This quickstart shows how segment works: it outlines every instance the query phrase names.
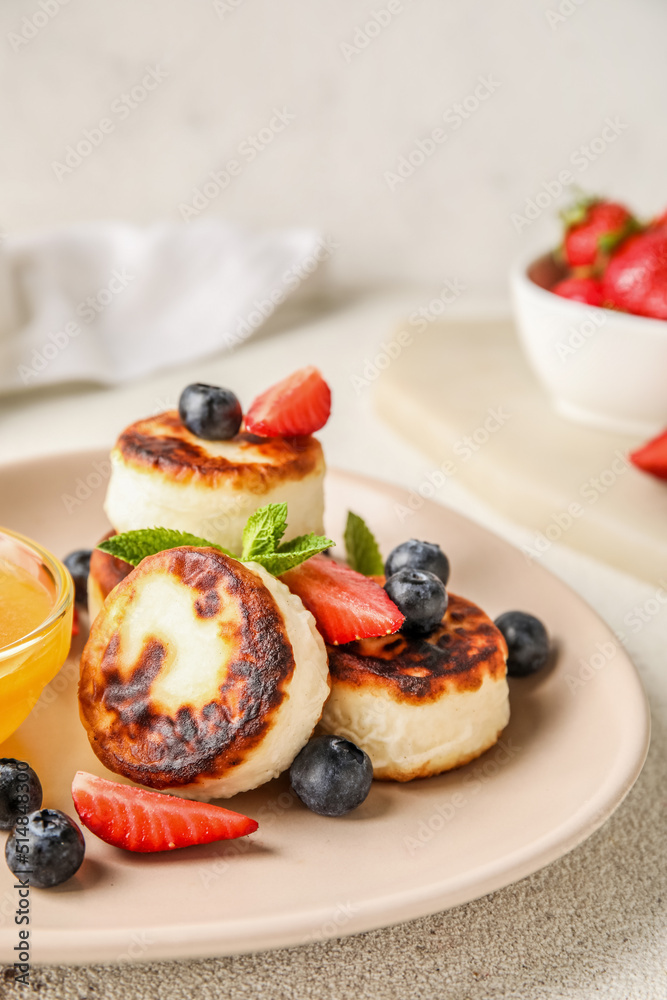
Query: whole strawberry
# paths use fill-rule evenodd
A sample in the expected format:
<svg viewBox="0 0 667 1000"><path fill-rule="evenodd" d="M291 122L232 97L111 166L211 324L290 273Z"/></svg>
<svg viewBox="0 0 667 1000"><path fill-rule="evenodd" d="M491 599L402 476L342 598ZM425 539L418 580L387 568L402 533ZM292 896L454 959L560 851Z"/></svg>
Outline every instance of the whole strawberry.
<svg viewBox="0 0 667 1000"><path fill-rule="evenodd" d="M637 224L630 212L622 204L592 198L579 201L571 208L561 213L565 226L563 253L566 262L571 268L599 266L605 256L627 236L637 228Z"/></svg>
<svg viewBox="0 0 667 1000"><path fill-rule="evenodd" d="M657 216L652 220L650 224L650 228L653 229L667 227L667 209Z"/></svg>
<svg viewBox="0 0 667 1000"><path fill-rule="evenodd" d="M600 282L592 278L575 278L563 279L551 289L556 294L562 297L587 304L597 306L602 306L603 300L601 286Z"/></svg>
<svg viewBox="0 0 667 1000"><path fill-rule="evenodd" d="M667 480L667 431L666 430L629 455L632 463L638 468L663 480Z"/></svg>
<svg viewBox="0 0 667 1000"><path fill-rule="evenodd" d="M630 237L611 259L602 280L603 299L606 305L634 314L661 319L667 319L667 226L643 232Z"/></svg>

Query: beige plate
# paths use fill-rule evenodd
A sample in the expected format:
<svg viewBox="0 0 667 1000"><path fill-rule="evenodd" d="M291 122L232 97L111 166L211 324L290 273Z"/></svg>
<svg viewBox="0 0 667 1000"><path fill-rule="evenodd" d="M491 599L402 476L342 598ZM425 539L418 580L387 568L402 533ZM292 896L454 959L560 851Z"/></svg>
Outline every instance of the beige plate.
<svg viewBox="0 0 667 1000"><path fill-rule="evenodd" d="M511 683L512 719L499 744L476 762L450 774L405 785L375 783L366 802L347 818L328 819L313 815L292 798L285 777L233 800L233 807L261 820L259 832L244 841L188 849L167 855L137 856L110 847L88 834L86 861L75 878L55 890L32 892L32 949L34 961L73 963L210 956L284 946L372 929L452 907L521 879L571 850L605 821L636 780L648 749L649 723L644 694L632 663L594 612L559 580L496 537L450 511L429 502L402 520L395 507L405 494L382 483L334 472L328 476L328 529L338 539L348 507L363 515L376 531L384 551L411 535L441 542L453 565L451 589L481 604L492 617L513 607L531 611L546 621L559 650L555 664L539 677ZM102 508L106 467L103 453L89 452L7 467L0 471L0 524L28 534L62 555L73 548L93 545L106 528ZM28 758L43 780L45 805L74 813L68 786L77 768L106 774L90 750L76 711L76 661L85 635L78 636L71 657L22 728L2 747L1 755ZM11 874L2 864L0 872L0 953L7 962L18 939L13 917L18 899Z"/></svg>

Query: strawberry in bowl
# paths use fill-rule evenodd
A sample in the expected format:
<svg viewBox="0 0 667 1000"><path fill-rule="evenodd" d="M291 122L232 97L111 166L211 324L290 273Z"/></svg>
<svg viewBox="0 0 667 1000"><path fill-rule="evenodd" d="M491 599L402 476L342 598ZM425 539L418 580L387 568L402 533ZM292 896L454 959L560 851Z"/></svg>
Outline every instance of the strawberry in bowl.
<svg viewBox="0 0 667 1000"><path fill-rule="evenodd" d="M667 368L667 224L667 212L643 226L623 203L598 198L581 201L563 213L564 229L561 247L536 259L519 261L511 272L511 288L520 341L530 365L550 395L558 413L574 422L644 437L655 435L667 425L667 395L664 390L664 373Z"/></svg>
<svg viewBox="0 0 667 1000"><path fill-rule="evenodd" d="M628 235L637 229L638 225L628 209L621 204L596 198L587 198L579 201L573 206L562 213L565 229L562 252L565 261L570 268L594 268L601 265L604 255L608 253Z"/></svg>
<svg viewBox="0 0 667 1000"><path fill-rule="evenodd" d="M602 298L604 303L616 309L637 315L667 320L667 225L631 236L609 262L602 280Z"/></svg>

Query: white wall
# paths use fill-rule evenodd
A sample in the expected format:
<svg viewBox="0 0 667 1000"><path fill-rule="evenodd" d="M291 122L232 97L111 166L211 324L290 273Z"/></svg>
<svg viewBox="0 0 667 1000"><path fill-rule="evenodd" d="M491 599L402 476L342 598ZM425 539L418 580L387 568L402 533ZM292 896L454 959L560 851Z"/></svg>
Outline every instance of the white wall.
<svg viewBox="0 0 667 1000"><path fill-rule="evenodd" d="M179 217L179 204L192 202L194 188L232 157L241 171L205 210L262 227L312 223L335 236L340 245L333 262L336 279L345 284L400 282L436 284L448 276L466 284L471 300L504 296L507 263L524 245L548 242L556 233L549 208L518 235L510 219L550 180L567 167L585 187L623 197L645 212L666 206L667 5L656 0L396 0L67 0L3 0L0 10L0 123L2 167L0 225L10 233L74 220L118 216L145 223L159 216ZM440 125L447 138L409 179L390 190L385 174ZM114 128L79 166L58 180L52 165L105 117ZM239 148L244 139L269 124L275 106L296 116L251 163ZM132 112L121 112L116 101L156 65L168 76ZM607 118L620 121L622 130L584 171L575 151L600 136ZM492 78L495 89L464 122L445 112L474 92L480 77ZM365 40L355 33L376 11L397 11L362 50L343 48ZM35 17L40 27L35 31L22 19ZM556 23L558 7L567 13Z"/></svg>

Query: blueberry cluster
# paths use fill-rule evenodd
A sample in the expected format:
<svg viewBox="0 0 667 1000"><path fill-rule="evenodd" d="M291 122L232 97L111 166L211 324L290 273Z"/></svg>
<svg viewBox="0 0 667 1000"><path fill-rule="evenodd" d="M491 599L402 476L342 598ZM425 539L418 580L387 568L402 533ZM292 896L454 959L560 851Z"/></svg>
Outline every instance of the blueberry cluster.
<svg viewBox="0 0 667 1000"><path fill-rule="evenodd" d="M9 869L18 877L23 878L27 874L30 887L46 888L61 884L76 873L83 861L85 850L84 838L78 825L62 811L42 808L42 787L37 775L27 762L3 757L0 761L0 829L10 830L5 847L5 856Z"/></svg>
<svg viewBox="0 0 667 1000"><path fill-rule="evenodd" d="M448 597L446 589L450 571L449 560L437 544L411 539L393 549L385 563L385 591L406 618L401 631L416 636L425 636L432 632L441 622L448 604Z"/></svg>

